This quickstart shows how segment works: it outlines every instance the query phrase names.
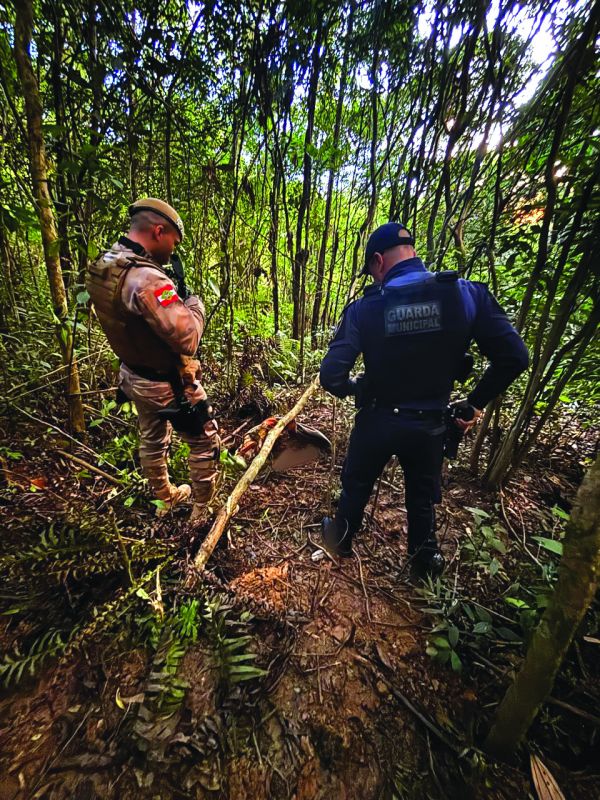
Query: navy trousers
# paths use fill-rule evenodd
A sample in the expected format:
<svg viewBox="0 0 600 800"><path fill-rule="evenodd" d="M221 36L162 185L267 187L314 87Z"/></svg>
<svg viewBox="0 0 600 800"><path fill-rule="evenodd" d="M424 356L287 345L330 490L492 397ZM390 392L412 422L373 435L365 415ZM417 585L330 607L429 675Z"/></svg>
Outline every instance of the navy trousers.
<svg viewBox="0 0 600 800"><path fill-rule="evenodd" d="M365 508L375 483L389 459L396 454L403 470L405 483L405 500L408 522L408 553L436 549L434 504L441 502L441 472L443 456L445 425L442 412L417 412L378 408L365 408L358 412L350 438L348 450L342 473L342 490L337 513L339 519L348 523L348 532L355 533L360 528Z"/></svg>

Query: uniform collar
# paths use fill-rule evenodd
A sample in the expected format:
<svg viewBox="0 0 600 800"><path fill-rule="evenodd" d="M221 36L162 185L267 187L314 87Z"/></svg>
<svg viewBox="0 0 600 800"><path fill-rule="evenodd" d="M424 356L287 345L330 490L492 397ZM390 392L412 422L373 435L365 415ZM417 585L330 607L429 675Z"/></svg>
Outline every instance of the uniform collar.
<svg viewBox="0 0 600 800"><path fill-rule="evenodd" d="M402 260L392 267L386 275L383 281L383 285L385 285L395 278L396 278L415 272L425 272L427 271L425 266L421 259L417 257Z"/></svg>
<svg viewBox="0 0 600 800"><path fill-rule="evenodd" d="M146 250L141 245L134 250L130 245L133 244L138 244L133 242L123 235L113 246L112 250L116 252L126 252L131 253L138 258L151 262L152 265L166 274L165 268Z"/></svg>

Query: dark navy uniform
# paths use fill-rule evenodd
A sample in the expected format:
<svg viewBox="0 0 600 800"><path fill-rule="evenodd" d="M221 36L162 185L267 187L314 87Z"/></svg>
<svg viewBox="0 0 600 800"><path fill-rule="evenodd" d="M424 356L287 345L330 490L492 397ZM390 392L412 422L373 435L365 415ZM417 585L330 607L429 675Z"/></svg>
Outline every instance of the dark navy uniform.
<svg viewBox="0 0 600 800"><path fill-rule="evenodd" d="M436 550L434 504L441 501L440 483L445 429L444 418L454 381L460 373L464 355L473 339L490 364L467 400L479 410L508 387L528 365L527 348L486 285L458 278L456 273L430 273L416 256L399 262L388 271L382 284L371 285L362 297L349 305L320 368L321 385L340 399L356 392L350 373L360 353L364 354L366 399L355 420L342 475L342 491L336 519L344 524L350 537L358 530L374 484L392 454L397 456L404 471L409 553Z"/></svg>

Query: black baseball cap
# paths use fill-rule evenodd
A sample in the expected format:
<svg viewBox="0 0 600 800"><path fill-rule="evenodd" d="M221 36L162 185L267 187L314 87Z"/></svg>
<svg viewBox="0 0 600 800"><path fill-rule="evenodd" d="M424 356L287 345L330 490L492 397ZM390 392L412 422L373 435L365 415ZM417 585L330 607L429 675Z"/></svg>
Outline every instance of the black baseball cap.
<svg viewBox="0 0 600 800"><path fill-rule="evenodd" d="M361 274L369 274L368 264L375 253L382 253L399 245L414 245L414 240L407 229L402 223L394 222L389 222L378 227L370 236L366 245L364 266Z"/></svg>

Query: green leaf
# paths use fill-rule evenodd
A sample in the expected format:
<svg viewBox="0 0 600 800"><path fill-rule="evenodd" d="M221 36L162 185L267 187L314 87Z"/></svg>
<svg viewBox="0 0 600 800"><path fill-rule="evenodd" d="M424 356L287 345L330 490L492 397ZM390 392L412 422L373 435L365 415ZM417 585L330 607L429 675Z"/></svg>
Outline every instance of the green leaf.
<svg viewBox="0 0 600 800"><path fill-rule="evenodd" d="M451 653L450 660L452 669L456 672L460 672L462 669L462 663L460 658L457 653L453 650Z"/></svg>
<svg viewBox="0 0 600 800"><path fill-rule="evenodd" d="M534 536L533 539L538 542L541 547L554 554L559 555L563 554L563 543L546 537L538 536Z"/></svg>
<svg viewBox="0 0 600 800"><path fill-rule="evenodd" d="M438 653L438 651L435 647L431 646L427 646L425 653L431 657L435 657Z"/></svg>
<svg viewBox="0 0 600 800"><path fill-rule="evenodd" d="M509 605L513 606L520 609L525 608L529 608L528 604L524 601L517 598L510 597L506 597L505 602Z"/></svg>
<svg viewBox="0 0 600 800"><path fill-rule="evenodd" d="M311 143L307 143L306 146L306 151L309 156L314 159L317 159L319 156L319 150Z"/></svg>
<svg viewBox="0 0 600 800"><path fill-rule="evenodd" d="M495 630L501 638L507 641L518 642L522 641L520 636L515 633L511 630L505 627L500 627Z"/></svg>
<svg viewBox="0 0 600 800"><path fill-rule="evenodd" d="M100 252L100 250L94 242L90 240L88 243L87 251L87 255L90 260L93 260L97 258Z"/></svg>
<svg viewBox="0 0 600 800"><path fill-rule="evenodd" d="M493 630L492 625L488 622L480 621L474 625L473 630L474 634L484 634L484 635L489 633Z"/></svg>
<svg viewBox="0 0 600 800"><path fill-rule="evenodd" d="M491 576L495 576L498 572L500 568L500 562L495 558L493 558L490 563L488 567L488 571Z"/></svg>
<svg viewBox="0 0 600 800"><path fill-rule="evenodd" d="M126 498L124 502L124 506L128 508L132 506L135 501L135 496L130 496Z"/></svg>
<svg viewBox="0 0 600 800"><path fill-rule="evenodd" d="M570 519L570 515L565 511L561 508L555 505L552 509L552 514L557 517L563 520L567 521Z"/></svg>
<svg viewBox="0 0 600 800"><path fill-rule="evenodd" d="M486 622L491 623L492 619L491 615L489 613L486 609L475 606L475 612L480 620Z"/></svg>
<svg viewBox="0 0 600 800"><path fill-rule="evenodd" d="M477 518L486 519L490 518L490 515L486 512L484 510L472 507L465 507L467 511L471 512L471 514Z"/></svg>
<svg viewBox="0 0 600 800"><path fill-rule="evenodd" d="M452 647L455 648L458 642L459 638L459 629L455 626L451 626L448 631L448 639Z"/></svg>
<svg viewBox="0 0 600 800"><path fill-rule="evenodd" d="M150 600L150 596L148 594L144 589L140 587L136 590L135 595L145 600Z"/></svg>
<svg viewBox="0 0 600 800"><path fill-rule="evenodd" d="M448 640L442 637L434 637L432 640L433 644L442 649L449 649L450 647Z"/></svg>
<svg viewBox="0 0 600 800"><path fill-rule="evenodd" d="M208 284L210 288L216 296L218 298L222 297L221 296L221 291L219 287L213 278L209 277L208 280Z"/></svg>

